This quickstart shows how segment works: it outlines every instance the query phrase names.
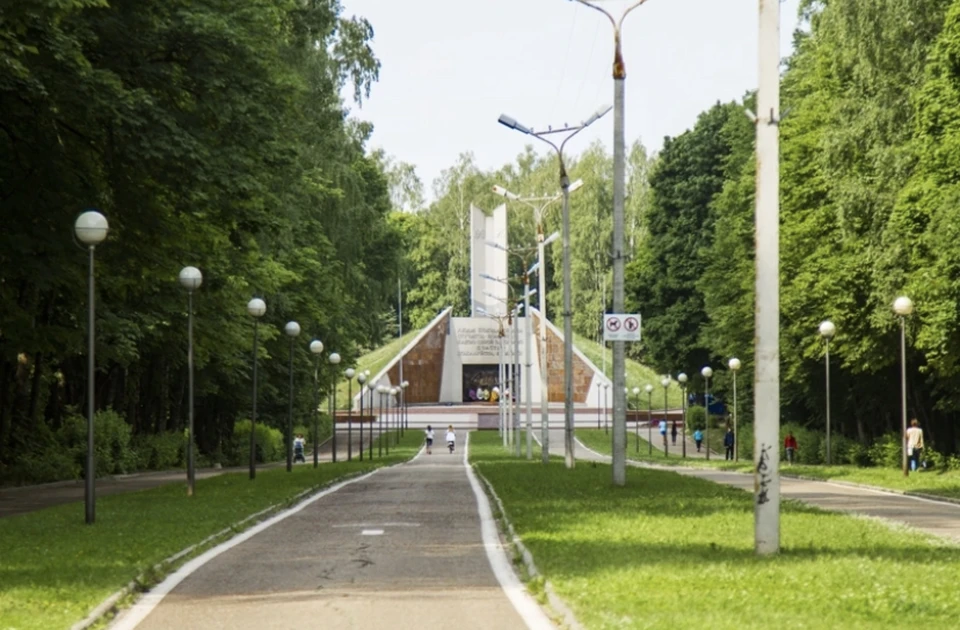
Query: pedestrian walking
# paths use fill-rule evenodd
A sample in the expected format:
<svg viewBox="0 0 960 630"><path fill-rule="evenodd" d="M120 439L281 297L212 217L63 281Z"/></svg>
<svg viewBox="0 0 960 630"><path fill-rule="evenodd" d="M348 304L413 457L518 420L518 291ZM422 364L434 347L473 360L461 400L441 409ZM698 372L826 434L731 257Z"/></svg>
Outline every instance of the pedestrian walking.
<svg viewBox="0 0 960 630"><path fill-rule="evenodd" d="M703 439L703 434L700 429L696 429L693 436L695 441L697 452L700 452Z"/></svg>
<svg viewBox="0 0 960 630"><path fill-rule="evenodd" d="M434 439L434 432L431 425L428 425L425 431L425 436L426 448L427 454L432 454L432 446Z"/></svg>
<svg viewBox="0 0 960 630"><path fill-rule="evenodd" d="M293 442L294 458L294 462L301 462L305 463L304 450L305 445L305 441L302 434L297 434Z"/></svg>
<svg viewBox="0 0 960 630"><path fill-rule="evenodd" d="M672 444L676 446L676 442L678 434L677 422L675 419L672 423L671 432Z"/></svg>
<svg viewBox="0 0 960 630"><path fill-rule="evenodd" d="M728 427L724 437L725 455L725 460L734 460L735 437L732 428Z"/></svg>
<svg viewBox="0 0 960 630"><path fill-rule="evenodd" d="M449 425L446 434L445 438L448 446L449 452L452 453L455 451L456 435L452 425Z"/></svg>
<svg viewBox="0 0 960 630"><path fill-rule="evenodd" d="M905 437L909 462L910 470L915 471L919 468L920 456L924 447L923 435L923 431L919 426L918 419L914 418L910 422L910 427L906 430Z"/></svg>
<svg viewBox="0 0 960 630"><path fill-rule="evenodd" d="M798 448L796 439L791 432L788 431L787 435L784 441L784 446L788 463L793 464L795 452Z"/></svg>

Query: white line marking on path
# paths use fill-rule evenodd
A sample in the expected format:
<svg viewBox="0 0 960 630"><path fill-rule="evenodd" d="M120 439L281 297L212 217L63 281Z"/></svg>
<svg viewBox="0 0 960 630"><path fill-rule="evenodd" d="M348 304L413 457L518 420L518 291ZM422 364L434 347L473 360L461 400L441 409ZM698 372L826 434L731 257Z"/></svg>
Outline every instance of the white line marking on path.
<svg viewBox="0 0 960 630"><path fill-rule="evenodd" d="M384 523L352 523L331 525L330 528L364 528L387 527L420 527L421 523L397 522L386 522Z"/></svg>
<svg viewBox="0 0 960 630"><path fill-rule="evenodd" d="M346 486L367 479L381 469L338 483L307 499L301 503L279 513L200 555L185 564L148 592L113 625L109 626L110 630L131 630L147 617L172 589L190 575L212 559L242 543L271 526L297 513L318 500Z"/></svg>
<svg viewBox="0 0 960 630"><path fill-rule="evenodd" d="M463 451L463 463L472 489L476 497L479 515L481 520L481 532L484 546L488 560L495 575L503 590L520 616L531 630L554 630L555 626L549 619L538 604L528 593L512 569L504 547L501 543L488 499L468 462L469 440L468 432Z"/></svg>
<svg viewBox="0 0 960 630"><path fill-rule="evenodd" d="M376 536L385 534L383 529L365 529L361 531L361 535L368 536Z"/></svg>

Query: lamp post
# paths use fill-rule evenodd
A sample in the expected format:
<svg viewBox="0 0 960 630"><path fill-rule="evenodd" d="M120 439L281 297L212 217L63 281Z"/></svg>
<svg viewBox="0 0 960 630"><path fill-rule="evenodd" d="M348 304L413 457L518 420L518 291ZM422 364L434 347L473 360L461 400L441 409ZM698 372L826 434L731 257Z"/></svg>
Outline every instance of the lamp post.
<svg viewBox="0 0 960 630"><path fill-rule="evenodd" d="M364 453L365 447L363 426L364 424L364 405L365 389L364 384L366 383L367 377L363 371L356 375L359 386L360 402L360 425L359 448L359 459L362 463L364 459ZM351 410L352 408L352 398L351 400Z"/></svg>
<svg viewBox="0 0 960 630"><path fill-rule="evenodd" d="M328 362L334 366L332 385L331 419L332 435L332 462L336 464L338 455L337 434L336 401L337 373L338 371L336 366L341 362L341 358L338 353L334 352L328 356Z"/></svg>
<svg viewBox="0 0 960 630"><path fill-rule="evenodd" d="M826 462L828 466L832 463L831 438L831 418L830 389L830 368L829 349L830 339L835 335L836 329L835 325L829 320L824 320L819 327L819 332L825 343L825 371L826 393L826 440L825 444L826 450Z"/></svg>
<svg viewBox="0 0 960 630"><path fill-rule="evenodd" d="M378 385L376 389L378 396L379 407L378 418L378 433L377 438L378 454L378 458L382 458L383 454L383 441L382 437L383 433L383 423L382 419L383 413L384 396L386 388L382 385Z"/></svg>
<svg viewBox="0 0 960 630"><path fill-rule="evenodd" d="M737 358L731 358L728 362L728 366L733 375L733 406L734 438L735 442L734 447L734 461L738 462L739 441L738 422L737 387L737 373L741 366L741 361ZM828 454L829 452L829 437L828 439Z"/></svg>
<svg viewBox="0 0 960 630"><path fill-rule="evenodd" d="M686 405L687 401L686 396L686 389L688 378L685 373L682 372L677 375L677 380L681 388L682 422L682 457L686 459L686 435L687 431L686 422Z"/></svg>
<svg viewBox="0 0 960 630"><path fill-rule="evenodd" d="M648 455L652 456L652 394L654 387L650 384L645 385L645 390L648 395Z"/></svg>
<svg viewBox="0 0 960 630"><path fill-rule="evenodd" d="M265 314L266 310L266 305L263 299L257 298L253 298L248 302L247 307L248 313L254 320L253 363L252 385L253 385L251 426L249 464L249 479L254 480L256 476L256 463L255 459L256 437L257 396L258 345L259 347L258 330L259 318Z"/></svg>
<svg viewBox="0 0 960 630"><path fill-rule="evenodd" d="M541 430L542 464L549 464L549 400L547 364L546 307L546 277L545 248L560 237L560 232L555 232L547 237L544 233L544 217L547 209L554 202L564 198L563 192L551 196L531 197L522 197L498 185L493 185L493 192L510 200L525 204L533 210L537 233L538 262L528 270L528 275L536 268L538 272L538 289L528 293L539 292L539 351L541 386L540 408L541 414ZM579 179L570 184L567 192L571 194L583 186L583 181ZM529 307L524 312L529 314Z"/></svg>
<svg viewBox="0 0 960 630"><path fill-rule="evenodd" d="M292 434L293 428L292 418L293 412L294 390L293 356L294 352L294 340L300 333L301 329L299 324L295 321L290 321L285 326L284 332L290 339L289 362L289 392L288 415L287 430L285 438L286 444L286 468L287 472L292 472Z"/></svg>
<svg viewBox="0 0 960 630"><path fill-rule="evenodd" d="M914 305L910 297L902 296L896 299L893 305L893 309L900 319L901 371L901 384L902 454L902 465L904 477L909 475L907 455L907 441L906 437L907 423L907 400L906 367L905 322L906 317L912 314Z"/></svg>
<svg viewBox="0 0 960 630"><path fill-rule="evenodd" d="M635 451L638 455L639 451L639 395L641 391L639 387L634 387L633 392L635 399ZM626 394L626 388L624 388L625 396ZM616 433L616 426L615 431Z"/></svg>
<svg viewBox="0 0 960 630"><path fill-rule="evenodd" d="M400 422L400 408L399 397L401 389L398 387L392 387L390 393L394 405L393 414L393 428L394 444L398 446L399 442L400 430L399 426Z"/></svg>
<svg viewBox="0 0 960 630"><path fill-rule="evenodd" d="M619 20L603 9L587 0L576 0L581 3L604 14L614 27L614 50L613 71L614 87L613 192L613 240L612 245L613 267L613 313L623 313L625 305L624 294L624 274L625 270L623 248L624 222L625 174L626 155L624 123L625 83L626 73L621 46L621 28L628 14L642 4L646 0L633 0L623 11ZM618 382L618 376L624 372L625 362L625 341L613 341L614 399L613 403L614 425L612 464L613 485L622 486L626 484L626 460L625 401L619 398L620 387L625 383Z"/></svg>
<svg viewBox="0 0 960 630"><path fill-rule="evenodd" d="M390 424L391 422L391 411L390 409L391 401L394 405L394 410L392 413L393 420L395 425L396 419L396 400L397 390L394 386L388 389L387 408L387 430L386 453L389 457L390 448L391 430Z"/></svg>
<svg viewBox="0 0 960 630"><path fill-rule="evenodd" d="M344 371L348 381L348 461L352 461L352 381L356 372L354 368L348 368Z"/></svg>
<svg viewBox="0 0 960 630"><path fill-rule="evenodd" d="M565 464L567 468L573 468L575 464L573 439L574 433L572 323L571 288L570 236L569 198L571 185L564 162L563 149L568 141L610 111L610 105L600 108L586 120L576 126L565 126L555 130L551 128L537 132L503 113L498 120L501 124L538 139L552 147L557 153L560 169L559 178L563 196L562 225L563 268L564 364L565 442ZM548 139L547 135L557 133L566 134L559 145Z"/></svg>
<svg viewBox="0 0 960 630"><path fill-rule="evenodd" d="M670 384L670 380L668 377L664 377L660 382L664 389L664 421L666 424L668 411L668 388ZM666 458L668 455L668 441L666 431L663 435L664 453Z"/></svg>
<svg viewBox="0 0 960 630"><path fill-rule="evenodd" d="M408 403L406 395L406 391L409 386L409 381L404 380L400 383L402 404L401 429L401 438L404 434L404 431L408 429Z"/></svg>
<svg viewBox="0 0 960 630"><path fill-rule="evenodd" d="M194 362L193 341L193 317L192 296L194 291L199 288L202 282L202 275L199 269L192 266L188 266L181 269L178 279L182 287L186 289L188 294L188 355L187 359L188 367L188 432L187 455L187 496L193 496L195 490L194 445L194 379L193 366Z"/></svg>
<svg viewBox="0 0 960 630"><path fill-rule="evenodd" d="M319 381L320 361L324 346L322 342L318 340L313 340L309 345L309 349L315 358L314 385L314 402L312 415L314 420L313 459L314 468L318 468L319 458L319 399L320 395L319 388Z"/></svg>
<svg viewBox="0 0 960 630"><path fill-rule="evenodd" d="M709 415L709 379L712 377L713 371L709 366L704 366L700 372L704 379L705 395L704 399L705 405L705 430L704 430L706 449L706 459L710 460Z"/></svg>
<svg viewBox="0 0 960 630"><path fill-rule="evenodd" d="M99 211L89 210L80 214L75 221L74 228L75 235L79 241L88 247L89 260L88 267L88 353L87 412L87 449L85 471L85 522L92 525L95 521L95 471L94 448L95 346L95 288L94 269L95 247L106 239L109 228L108 221Z"/></svg>
<svg viewBox="0 0 960 630"><path fill-rule="evenodd" d="M367 388L370 394L370 401L369 406L371 418L373 417L374 399L374 392L377 391L377 387L373 381L368 381ZM369 446L368 459L372 461L373 457L373 442L374 444L373 436L373 420L371 419L371 425L369 431ZM365 375L369 378L369 374Z"/></svg>

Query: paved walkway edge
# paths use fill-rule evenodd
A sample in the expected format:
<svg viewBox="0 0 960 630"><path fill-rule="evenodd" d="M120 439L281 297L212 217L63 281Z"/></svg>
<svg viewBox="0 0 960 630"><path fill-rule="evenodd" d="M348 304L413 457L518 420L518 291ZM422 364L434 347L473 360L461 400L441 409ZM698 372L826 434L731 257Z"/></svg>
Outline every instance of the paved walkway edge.
<svg viewBox="0 0 960 630"><path fill-rule="evenodd" d="M548 605L552 613L561 618L566 626L574 630L584 630L572 611L560 597L556 594L547 578L541 574L536 567L532 555L520 539L508 517L501 500L488 480L476 469L476 465L472 465L474 472L482 482L486 491L496 503L499 511L499 520L507 530L509 537L504 536L520 553L528 574L531 578L542 577L544 590Z"/></svg>
<svg viewBox="0 0 960 630"><path fill-rule="evenodd" d="M295 507L298 501L313 493L323 493L333 485L351 483L358 480L359 473L355 473L318 487L304 490L285 503L276 504L250 515L167 558L152 567L150 571L156 571L165 577L154 588L163 583L169 576L172 570L180 570L176 563L196 551L226 538L224 545L232 539L227 537L244 535L248 530L237 533L238 529L246 527L251 521ZM135 593L142 588L144 574L139 575L124 587L111 595L97 606L82 620L71 626L71 630L86 630L100 621L110 612L120 612L116 604L124 598ZM363 474L372 475L377 470ZM148 589L145 594L152 592Z"/></svg>
<svg viewBox="0 0 960 630"><path fill-rule="evenodd" d="M821 478L781 472L779 476L800 480L834 484L859 488L876 492L903 496L914 499L953 505L960 505L960 499L907 490L901 490L829 478ZM628 464L633 466L659 470L711 470L748 476L754 473L732 470L723 470L706 467L694 467L679 465L666 465L640 461L627 458ZM610 456L598 452L590 448L575 438L577 444L585 450L590 452L599 457L609 460Z"/></svg>
<svg viewBox="0 0 960 630"><path fill-rule="evenodd" d="M500 533L486 494L473 468L469 463L469 434L468 432L464 450L463 462L471 487L475 495L480 518L482 539L489 563L502 589L530 630L554 630L555 626L538 603L526 589L512 567L503 544L501 542Z"/></svg>

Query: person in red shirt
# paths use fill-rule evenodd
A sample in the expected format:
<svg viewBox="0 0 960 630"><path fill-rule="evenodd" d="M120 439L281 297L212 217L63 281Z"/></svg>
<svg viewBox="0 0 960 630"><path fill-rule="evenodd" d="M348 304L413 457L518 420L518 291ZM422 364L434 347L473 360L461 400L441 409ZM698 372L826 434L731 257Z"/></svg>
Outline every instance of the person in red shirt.
<svg viewBox="0 0 960 630"><path fill-rule="evenodd" d="M786 459L791 465L794 461L794 454L797 449L797 442L792 432L788 432L786 437L784 441L784 446L786 453Z"/></svg>

